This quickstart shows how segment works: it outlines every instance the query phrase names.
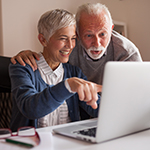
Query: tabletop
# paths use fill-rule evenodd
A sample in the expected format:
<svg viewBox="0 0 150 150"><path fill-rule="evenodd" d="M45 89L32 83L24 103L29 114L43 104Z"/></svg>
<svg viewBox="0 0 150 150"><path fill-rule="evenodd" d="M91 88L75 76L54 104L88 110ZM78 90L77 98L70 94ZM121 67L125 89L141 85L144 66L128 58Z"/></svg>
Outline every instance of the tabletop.
<svg viewBox="0 0 150 150"><path fill-rule="evenodd" d="M57 133L53 133L53 129L58 127L61 126L65 126L68 124L63 124L65 125L61 125L55 126L42 128L36 129L40 136L41 140L41 141L40 145L30 149L41 150L65 150L108 150L144 150L149 150L150 148L150 130L145 131L130 135L120 138L102 143L95 144L86 142L87 141L83 141L68 137L56 134ZM0 141L0 148L5 150L9 149L7 150L23 150L28 149L30 148L19 147L19 146L6 143Z"/></svg>

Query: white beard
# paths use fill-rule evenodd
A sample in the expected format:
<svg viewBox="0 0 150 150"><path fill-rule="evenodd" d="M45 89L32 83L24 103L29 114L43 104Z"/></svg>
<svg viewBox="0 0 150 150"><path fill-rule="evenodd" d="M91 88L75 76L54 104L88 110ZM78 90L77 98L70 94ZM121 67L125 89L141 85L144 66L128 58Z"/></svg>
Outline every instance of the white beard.
<svg viewBox="0 0 150 150"><path fill-rule="evenodd" d="M107 49L102 46L97 47L99 48L91 47L89 49L85 49L88 55L94 60L100 59L102 57L106 50ZM91 51L101 51L101 53L97 54L92 53Z"/></svg>
<svg viewBox="0 0 150 150"><path fill-rule="evenodd" d="M80 39L80 44L83 46L89 57L93 59L93 60L97 60L101 58L104 54L105 53L108 46L110 42L110 39L108 42L106 46L107 47L99 46L98 48L94 47L91 47L88 49L85 48L82 43ZM91 50L97 51L101 51L101 53L97 54L95 54L91 53Z"/></svg>

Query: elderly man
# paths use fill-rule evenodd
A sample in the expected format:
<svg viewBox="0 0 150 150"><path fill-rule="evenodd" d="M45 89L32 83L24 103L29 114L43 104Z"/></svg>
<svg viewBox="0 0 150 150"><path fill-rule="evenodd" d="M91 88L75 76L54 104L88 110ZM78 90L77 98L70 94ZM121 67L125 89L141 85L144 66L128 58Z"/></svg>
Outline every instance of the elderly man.
<svg viewBox="0 0 150 150"><path fill-rule="evenodd" d="M106 6L99 3L95 3L97 4L85 4L79 7L77 11L76 17L77 25L77 31L78 39L76 45L76 46L70 56L69 63L76 66L80 67L85 75L87 76L88 80L99 84L103 84L102 83L104 68L105 64L109 61L142 61L142 59L139 52L137 47L130 41L129 40L113 30L114 25L113 24L110 12ZM28 50L29 51L24 51L15 56L11 59L12 63L16 63L15 59L17 59L20 64L25 65L24 61L31 65L34 71L35 70L37 69L36 60L35 62L34 56L38 61L39 59L39 55L34 52L32 52Z"/></svg>

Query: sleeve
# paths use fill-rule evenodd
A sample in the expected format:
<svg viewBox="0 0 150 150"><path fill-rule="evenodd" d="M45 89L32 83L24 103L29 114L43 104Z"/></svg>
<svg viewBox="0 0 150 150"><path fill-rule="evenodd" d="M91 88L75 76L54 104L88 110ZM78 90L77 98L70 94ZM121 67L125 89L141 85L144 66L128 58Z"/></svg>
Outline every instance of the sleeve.
<svg viewBox="0 0 150 150"><path fill-rule="evenodd" d="M125 37L114 31L112 33L112 37L111 42L113 43L114 57L114 61L138 61L142 62L142 60L139 50L135 45L135 44L130 41L130 40Z"/></svg>
<svg viewBox="0 0 150 150"><path fill-rule="evenodd" d="M142 59L140 55L139 51L135 51L135 52L130 54L129 57L126 58L125 61L137 61L142 62Z"/></svg>
<svg viewBox="0 0 150 150"><path fill-rule="evenodd" d="M85 119L86 114L87 114L92 117L96 117L98 116L98 112L100 100L100 95L98 95L98 101L97 99L98 108L96 109L94 109L90 106L85 103L87 102L81 101L80 101L78 96L79 95L75 94L73 99L71 100L76 101L78 101L79 106L78 107L83 109L84 111L81 112L80 110L81 119ZM69 78L70 77L75 76L79 78L81 78L85 80L87 80L87 77L84 75L79 67L73 66L69 64L66 64L65 67L66 72L65 73L65 78ZM68 71L66 70L70 70L70 73ZM71 72L73 74L70 74ZM72 105L71 109L73 107ZM81 113L84 112L86 113Z"/></svg>
<svg viewBox="0 0 150 150"><path fill-rule="evenodd" d="M98 117L98 113L100 102L100 96L98 93L98 101L97 99L98 108L96 109L94 109L90 106L85 103L87 102L81 101L79 99L77 94L77 97L79 101L79 107L81 107L84 111L81 112L81 108L80 111L80 115L82 116L79 116L83 119L86 117L84 116L88 114L90 117ZM82 72L80 68L76 67L77 74L76 72L77 76L77 77L81 78L85 80L87 80L87 78ZM85 111L86 113L81 113L84 112Z"/></svg>
<svg viewBox="0 0 150 150"><path fill-rule="evenodd" d="M10 64L9 70L11 81L14 104L16 104L19 110L23 115L29 119L35 119L40 118L47 114L52 112L53 111L65 101L63 100L70 98L73 94L74 93L70 93L66 88L63 81L58 84L54 86L50 86L45 83L42 79L38 72L38 69L35 74L32 69L29 65L26 65L25 67L18 64L14 65Z"/></svg>
<svg viewBox="0 0 150 150"><path fill-rule="evenodd" d="M86 104L86 103L82 101L82 103L80 100L80 107L91 117L98 117L98 112L100 104L100 95L98 95L98 99L97 102L98 106L97 109L94 109L90 106ZM83 115L86 113L82 113L84 114L81 114L81 118L85 118L84 117Z"/></svg>

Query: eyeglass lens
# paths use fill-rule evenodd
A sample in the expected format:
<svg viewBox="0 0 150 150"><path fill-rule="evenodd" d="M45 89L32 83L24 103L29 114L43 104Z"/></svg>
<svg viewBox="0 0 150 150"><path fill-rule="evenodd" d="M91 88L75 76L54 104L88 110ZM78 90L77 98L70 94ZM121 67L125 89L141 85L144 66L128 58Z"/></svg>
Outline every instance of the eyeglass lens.
<svg viewBox="0 0 150 150"><path fill-rule="evenodd" d="M21 136L31 136L35 135L35 128L29 127L22 127L24 128L20 128L18 131L18 135Z"/></svg>
<svg viewBox="0 0 150 150"><path fill-rule="evenodd" d="M11 136L11 131L8 129L0 129L0 138L6 138L10 136Z"/></svg>
<svg viewBox="0 0 150 150"><path fill-rule="evenodd" d="M5 138L7 138L11 136L18 136L16 135L21 136L34 136L36 134L35 129L34 127L22 127L21 129L20 127L17 133L18 134L12 134L10 129L4 128L0 129L0 139Z"/></svg>

